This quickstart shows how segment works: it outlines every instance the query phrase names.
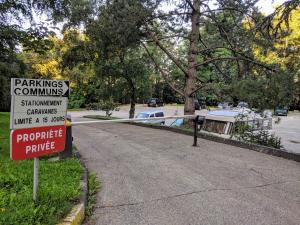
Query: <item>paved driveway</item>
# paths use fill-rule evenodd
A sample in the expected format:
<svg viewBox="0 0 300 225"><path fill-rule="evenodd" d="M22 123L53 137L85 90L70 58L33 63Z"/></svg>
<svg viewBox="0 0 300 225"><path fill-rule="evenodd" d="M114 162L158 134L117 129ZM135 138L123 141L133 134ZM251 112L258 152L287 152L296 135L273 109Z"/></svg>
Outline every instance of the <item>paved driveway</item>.
<svg viewBox="0 0 300 225"><path fill-rule="evenodd" d="M300 112L295 113L291 111L287 117L280 117L281 119L280 123L278 124L273 123L273 131L277 136L281 137L283 145L287 151L296 153L300 154ZM176 113L179 115L183 115L183 106L171 105L167 105L160 108L164 111L166 116L172 116ZM81 120L81 117L85 115L105 115L104 111L83 111L79 112L71 112L74 121ZM113 112L113 116L124 118L128 118L129 105L122 105L119 111ZM136 106L136 114L140 112L145 111L151 109L145 105L140 104ZM200 110L202 111L197 110L195 114L202 115L206 115L208 110ZM165 125L170 125L175 120L167 120Z"/></svg>
<svg viewBox="0 0 300 225"><path fill-rule="evenodd" d="M102 188L98 195L96 208L88 224L110 225L133 225L137 224L166 225L186 225L190 224L213 225L225 224L232 225L256 225L260 224L273 225L277 224L288 225L300 225L300 164L295 162L244 149L200 139L198 147L192 147L192 137L164 131L123 124L92 124L73 127L74 141L89 169L95 172L102 182Z"/></svg>
<svg viewBox="0 0 300 225"><path fill-rule="evenodd" d="M283 146L285 147L287 151L294 152L300 154L300 113L298 113L290 112L288 116L284 118L284 116L280 117L281 121L277 124L273 122L273 129L276 135L280 136L281 137Z"/></svg>

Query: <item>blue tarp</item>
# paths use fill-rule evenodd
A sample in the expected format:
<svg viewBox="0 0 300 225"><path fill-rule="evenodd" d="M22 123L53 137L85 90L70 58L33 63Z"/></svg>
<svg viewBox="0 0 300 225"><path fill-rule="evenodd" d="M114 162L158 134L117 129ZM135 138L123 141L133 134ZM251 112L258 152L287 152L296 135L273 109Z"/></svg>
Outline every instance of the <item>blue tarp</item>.
<svg viewBox="0 0 300 225"><path fill-rule="evenodd" d="M181 119L177 119L170 125L173 127L177 126L181 126L183 123L183 119L179 118Z"/></svg>

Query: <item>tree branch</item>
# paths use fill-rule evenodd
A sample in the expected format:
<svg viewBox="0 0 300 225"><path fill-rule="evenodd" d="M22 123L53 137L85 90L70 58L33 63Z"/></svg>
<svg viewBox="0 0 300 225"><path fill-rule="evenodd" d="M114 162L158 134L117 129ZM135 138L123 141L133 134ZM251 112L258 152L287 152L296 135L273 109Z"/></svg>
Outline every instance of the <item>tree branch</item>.
<svg viewBox="0 0 300 225"><path fill-rule="evenodd" d="M283 24L284 22L288 29L289 27L289 17L292 11L296 9L296 8L300 6L300 4L299 0L287 0L289 1L285 1L284 3L277 7L275 11L266 17L265 17L263 21L257 25L257 28L262 30L265 29L268 31L268 35L271 36L271 31L275 33L273 35L276 37L278 33L281 28L282 22ZM276 23L275 28L272 23L276 15L277 15L280 14L280 16L278 20L277 21L277 25Z"/></svg>
<svg viewBox="0 0 300 225"><path fill-rule="evenodd" d="M196 10L193 5L191 1L190 0L186 0L186 1L190 7L191 7L193 11L197 11Z"/></svg>
<svg viewBox="0 0 300 225"><path fill-rule="evenodd" d="M151 38L160 49L173 61L176 65L185 75L186 76L188 76L188 72L184 67L180 61L167 49L163 45L153 32L151 31L147 28L148 29L148 33Z"/></svg>
<svg viewBox="0 0 300 225"><path fill-rule="evenodd" d="M209 83L204 85L204 84L197 87L196 90L195 90L191 93L192 95L198 91L199 90L205 87L207 88L207 86L208 86L208 89L212 89L212 88L207 85L211 84L213 83L211 82Z"/></svg>
<svg viewBox="0 0 300 225"><path fill-rule="evenodd" d="M199 53L204 55L204 54L208 56L209 57L210 57L213 55L209 52L208 51L219 49L223 49L225 48L226 50L226 47L220 46L221 47L216 47L208 48L207 46L201 38L201 36L199 33L199 39L200 43L207 49L204 49L198 52ZM219 73L223 75L223 77L229 78L229 76L222 71L216 63L213 63L214 66ZM207 54L205 53L208 52Z"/></svg>
<svg viewBox="0 0 300 225"><path fill-rule="evenodd" d="M173 38L177 38L188 39L188 37L180 35L169 35L171 36L167 36L156 38L159 40L164 40ZM154 42L154 40L144 40L147 42Z"/></svg>
<svg viewBox="0 0 300 225"><path fill-rule="evenodd" d="M254 17L249 13L246 11L240 10L236 8L232 7L222 7L224 8L213 9L207 8L209 9L205 11L201 11L201 14L209 17L210 14L211 16L211 12L221 12L226 10L231 11L235 11L241 14L242 14L246 15L252 19L254 20L252 21L256 21Z"/></svg>
<svg viewBox="0 0 300 225"><path fill-rule="evenodd" d="M181 12L173 11L168 13L164 13L153 15L152 18L151 16L149 20L146 21L148 21L156 19L163 19L174 16L182 16L189 15L192 13L186 12Z"/></svg>
<svg viewBox="0 0 300 225"><path fill-rule="evenodd" d="M175 91L182 96L184 96L184 95L183 91L182 91L175 86L175 84L174 84L169 81L167 73L162 69L156 61L155 59L146 46L142 41L141 43L142 45L146 51L152 61L163 77L170 87Z"/></svg>
<svg viewBox="0 0 300 225"><path fill-rule="evenodd" d="M247 61L262 67L266 69L270 70L274 72L276 71L275 69L268 66L264 64L253 60L249 58L243 57L218 57L216 58L212 58L205 61L201 63L197 64L197 68L201 66L206 65L210 63L212 63L216 61L227 60L242 60Z"/></svg>

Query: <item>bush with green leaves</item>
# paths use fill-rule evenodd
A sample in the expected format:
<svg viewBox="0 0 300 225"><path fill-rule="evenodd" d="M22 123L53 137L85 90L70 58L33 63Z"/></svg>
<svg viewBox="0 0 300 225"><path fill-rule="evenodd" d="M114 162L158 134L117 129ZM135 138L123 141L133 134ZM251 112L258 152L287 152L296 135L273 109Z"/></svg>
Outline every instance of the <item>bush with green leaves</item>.
<svg viewBox="0 0 300 225"><path fill-rule="evenodd" d="M87 217L91 216L96 202L97 197L97 193L100 188L101 188L101 184L97 179L96 174L92 172L93 173L89 173L88 180L88 185L89 189L88 194L88 199L86 209L86 215Z"/></svg>
<svg viewBox="0 0 300 225"><path fill-rule="evenodd" d="M85 97L82 89L75 89L71 92L68 104L68 108L70 109L74 109L83 108L85 104L86 100L86 97Z"/></svg>
<svg viewBox="0 0 300 225"><path fill-rule="evenodd" d="M277 135L272 134L267 130L254 130L253 127L244 122L245 116L241 115L236 119L231 137L232 138L240 141L257 144L261 145L275 148L279 149L283 147L281 144L281 138L276 136Z"/></svg>
<svg viewBox="0 0 300 225"><path fill-rule="evenodd" d="M105 111L107 117L109 117L111 116L113 111L119 111L119 104L114 102L112 98L107 99L109 100L100 100L99 102L95 103L91 103L85 106L89 110L100 110Z"/></svg>

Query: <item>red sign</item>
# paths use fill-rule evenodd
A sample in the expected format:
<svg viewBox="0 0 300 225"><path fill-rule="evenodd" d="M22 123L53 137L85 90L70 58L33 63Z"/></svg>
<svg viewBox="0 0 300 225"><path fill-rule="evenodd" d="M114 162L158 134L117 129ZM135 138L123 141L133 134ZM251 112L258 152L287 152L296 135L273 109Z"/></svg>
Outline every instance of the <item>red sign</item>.
<svg viewBox="0 0 300 225"><path fill-rule="evenodd" d="M65 125L60 125L58 126L38 127L13 130L11 133L11 159L14 160L24 160L24 159L37 157L63 151L65 147L66 131Z"/></svg>

